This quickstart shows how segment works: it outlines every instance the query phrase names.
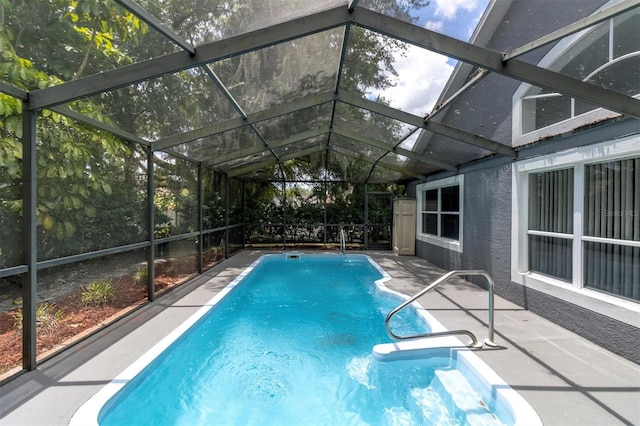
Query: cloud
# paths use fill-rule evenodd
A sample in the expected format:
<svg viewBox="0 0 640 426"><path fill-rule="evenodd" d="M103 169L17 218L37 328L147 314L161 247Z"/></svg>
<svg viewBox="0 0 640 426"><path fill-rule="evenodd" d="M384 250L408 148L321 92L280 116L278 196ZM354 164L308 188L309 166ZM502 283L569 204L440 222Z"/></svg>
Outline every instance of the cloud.
<svg viewBox="0 0 640 426"><path fill-rule="evenodd" d="M425 26L426 29L433 31L442 33L445 25L444 21L439 20L441 21L428 21Z"/></svg>
<svg viewBox="0 0 640 426"><path fill-rule="evenodd" d="M453 69L454 65L449 62L449 58L414 46L409 45L405 56L396 58L395 67L398 72L398 76L395 80L395 86L373 94L382 96L389 101L391 106L416 115L423 116L430 112L441 93Z"/></svg>
<svg viewBox="0 0 640 426"><path fill-rule="evenodd" d="M433 2L436 6L435 16L443 17L446 19L450 20L455 17L459 10L462 9L467 11L471 11L475 10L478 6L478 2L475 0L436 0Z"/></svg>
<svg viewBox="0 0 640 426"><path fill-rule="evenodd" d="M385 90L368 93L372 97L381 96L390 102L391 106L416 115L423 116L430 112L437 101L455 66L455 61L445 56L407 44L407 50L404 56L396 55L394 66L398 73L394 86ZM489 0L432 0L430 7L422 11L431 13L422 15L422 22L425 28L461 39L468 40L483 12Z"/></svg>
<svg viewBox="0 0 640 426"><path fill-rule="evenodd" d="M422 9L420 25L427 29L465 41L469 40L474 31L486 8L490 0L432 0L430 8L426 9Z"/></svg>

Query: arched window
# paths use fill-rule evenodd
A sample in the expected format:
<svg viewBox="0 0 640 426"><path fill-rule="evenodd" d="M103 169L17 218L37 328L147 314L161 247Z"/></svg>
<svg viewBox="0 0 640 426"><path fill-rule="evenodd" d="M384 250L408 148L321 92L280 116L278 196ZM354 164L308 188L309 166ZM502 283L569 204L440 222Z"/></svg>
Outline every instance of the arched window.
<svg viewBox="0 0 640 426"><path fill-rule="evenodd" d="M546 56L539 65L557 72L631 96L638 96L640 91L640 9L636 8L593 27L560 42ZM585 124L618 114L599 108L595 105L554 92L524 83L515 94L514 125L513 131L514 145L520 145L544 137L565 132Z"/></svg>

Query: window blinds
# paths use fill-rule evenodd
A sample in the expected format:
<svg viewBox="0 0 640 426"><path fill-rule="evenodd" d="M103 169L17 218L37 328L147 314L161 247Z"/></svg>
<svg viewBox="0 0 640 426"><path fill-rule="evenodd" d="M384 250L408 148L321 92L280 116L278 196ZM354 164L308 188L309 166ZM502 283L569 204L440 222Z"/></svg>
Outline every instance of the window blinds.
<svg viewBox="0 0 640 426"><path fill-rule="evenodd" d="M593 288L636 300L640 300L640 248L632 242L640 242L640 157L624 160L585 166L584 261L584 286ZM588 237L595 237L606 241L593 241Z"/></svg>

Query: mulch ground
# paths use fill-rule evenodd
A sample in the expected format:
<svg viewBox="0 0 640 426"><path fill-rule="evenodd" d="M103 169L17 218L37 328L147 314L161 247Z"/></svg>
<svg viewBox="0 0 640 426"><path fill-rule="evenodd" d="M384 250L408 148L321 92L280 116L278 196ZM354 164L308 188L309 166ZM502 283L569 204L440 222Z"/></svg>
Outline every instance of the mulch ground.
<svg viewBox="0 0 640 426"><path fill-rule="evenodd" d="M114 297L108 304L102 305L88 306L82 302L82 289L57 299L54 304L56 309L62 310L62 315L56 326L45 329L39 327L37 334L37 359L59 350L87 334L100 328L114 321L141 304L147 302L147 289L146 284L136 284L133 276L123 276L111 280L114 290ZM8 372L21 368L22 358L22 338L20 329L16 323L16 316L20 309L16 309L0 315L0 379ZM156 274L155 285L156 294L164 292L185 282L195 274L192 262L179 261L175 263L156 267ZM211 259L205 259L205 263L208 268L222 259L218 257Z"/></svg>

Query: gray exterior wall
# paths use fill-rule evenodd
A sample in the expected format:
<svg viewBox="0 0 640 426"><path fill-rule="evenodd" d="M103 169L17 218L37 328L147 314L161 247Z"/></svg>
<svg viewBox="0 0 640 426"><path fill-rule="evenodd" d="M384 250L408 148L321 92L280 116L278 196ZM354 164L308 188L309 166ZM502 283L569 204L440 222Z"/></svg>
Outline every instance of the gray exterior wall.
<svg viewBox="0 0 640 426"><path fill-rule="evenodd" d="M463 236L463 254L416 240L416 255L428 260L435 265L447 270L460 269L482 269L488 271L496 283L507 283L510 278L511 226L511 164L507 163L465 173L464 189Z"/></svg>
<svg viewBox="0 0 640 426"><path fill-rule="evenodd" d="M459 253L436 246L427 243L422 241L416 240L416 256L427 260L433 264L447 270L462 269L461 264L462 261Z"/></svg>
<svg viewBox="0 0 640 426"><path fill-rule="evenodd" d="M640 329L594 311L511 281L512 160L497 157L478 161L461 168L459 173L464 175L463 252L459 253L416 240L416 255L446 270L461 269L485 269L495 281L497 294L614 352L640 364ZM491 34L480 33L488 48L499 52L520 46L589 15L606 2L605 0L582 0L580 8L566 7L566 0L513 0L500 11L500 23L493 22L487 27ZM507 145L511 145L512 106L511 97L521 83L490 74L473 88L460 95L439 118L444 123L476 134L480 134ZM547 139L518 149L518 160L525 159L640 133L638 120L620 118L590 125L567 134ZM549 45L520 57L528 62L535 63L554 45ZM432 146L447 143L446 139L435 136L427 142ZM451 172L428 176L429 181L451 176ZM474 110L475 114L455 115L455 109ZM415 191L416 182L407 188L408 195L419 196ZM449 87L450 96L458 87Z"/></svg>
<svg viewBox="0 0 640 426"><path fill-rule="evenodd" d="M464 174L463 253L459 253L416 240L416 255L446 270L461 269L479 269L487 271L495 281L496 294L521 306L632 361L640 364L640 329L553 296L525 287L511 281L511 229L512 199L512 169L510 160L492 159L461 169L460 173ZM640 132L637 120L622 119L611 121L533 145L521 150L519 154L520 159L538 156L572 148L615 139L622 136ZM415 187L411 186L407 191L415 196ZM483 280L478 280L478 285L484 285Z"/></svg>
<svg viewBox="0 0 640 426"><path fill-rule="evenodd" d="M488 162L489 167L463 171L464 176L463 225L463 252L459 253L418 240L416 240L416 255L445 270L464 269L479 269L487 271L493 277L496 287L496 294L510 294L503 288L510 286L511 262L511 162L500 161L496 166ZM476 281L481 285L486 284L482 278Z"/></svg>

